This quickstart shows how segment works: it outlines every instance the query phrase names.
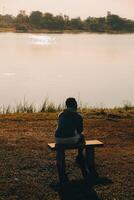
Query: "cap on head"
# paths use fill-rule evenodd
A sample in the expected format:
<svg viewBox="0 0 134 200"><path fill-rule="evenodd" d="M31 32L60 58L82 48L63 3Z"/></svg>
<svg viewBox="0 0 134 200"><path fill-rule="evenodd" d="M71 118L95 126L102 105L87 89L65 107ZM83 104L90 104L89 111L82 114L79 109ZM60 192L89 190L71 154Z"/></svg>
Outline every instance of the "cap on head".
<svg viewBox="0 0 134 200"><path fill-rule="evenodd" d="M75 98L69 97L71 98L67 98L65 103L66 103L67 108L72 108L77 109L77 100L76 102Z"/></svg>

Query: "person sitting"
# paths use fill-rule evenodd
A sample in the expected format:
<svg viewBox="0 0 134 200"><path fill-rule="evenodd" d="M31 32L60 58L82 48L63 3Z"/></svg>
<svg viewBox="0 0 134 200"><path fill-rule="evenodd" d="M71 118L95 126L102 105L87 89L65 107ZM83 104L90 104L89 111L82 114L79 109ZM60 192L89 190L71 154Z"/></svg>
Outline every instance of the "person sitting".
<svg viewBox="0 0 134 200"><path fill-rule="evenodd" d="M79 144L80 146L78 149L78 155L76 158L77 165L78 164L82 163L84 158L83 155L83 150L82 145L86 144L85 143L85 139L83 133L83 119L81 115L77 112L77 102L75 99L75 98L70 97L69 99L68 97L65 103L66 105L66 109L62 112L59 115L58 120L58 124L57 128L55 132L55 139L56 145L61 145L59 146L66 145L72 145ZM60 150L57 150L57 165L59 177L60 182L64 183L64 182L68 181L68 179L65 170L65 153L63 149L61 148L57 148Z"/></svg>

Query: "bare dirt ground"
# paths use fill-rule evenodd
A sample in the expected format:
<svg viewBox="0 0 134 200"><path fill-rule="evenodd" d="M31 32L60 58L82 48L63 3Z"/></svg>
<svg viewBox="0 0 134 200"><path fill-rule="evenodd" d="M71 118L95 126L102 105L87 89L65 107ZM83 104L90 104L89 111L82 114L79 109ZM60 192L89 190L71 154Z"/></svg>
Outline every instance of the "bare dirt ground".
<svg viewBox="0 0 134 200"><path fill-rule="evenodd" d="M76 151L68 151L66 154L67 171L70 181L70 185L63 191L56 190L54 186L56 185L58 181L55 157L55 153L49 152L47 148L47 142L54 142L54 132L57 123L56 119L56 115L52 114L47 115L45 114L23 114L21 115L0 115L0 200L72 200L133 200L134 198L134 119L121 119L117 120L95 119L85 119L84 122L85 132L86 139L99 139L104 142L105 146L96 150L96 165L98 173L102 177L106 177L113 182L110 184L96 184L92 187L85 185L83 178L79 169L74 162L76 154Z"/></svg>

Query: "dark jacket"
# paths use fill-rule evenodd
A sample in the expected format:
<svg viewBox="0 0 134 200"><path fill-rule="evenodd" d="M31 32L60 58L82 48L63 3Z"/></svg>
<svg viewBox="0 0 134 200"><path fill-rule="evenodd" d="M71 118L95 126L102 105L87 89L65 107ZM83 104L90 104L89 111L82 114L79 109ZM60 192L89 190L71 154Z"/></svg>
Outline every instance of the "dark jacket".
<svg viewBox="0 0 134 200"><path fill-rule="evenodd" d="M74 137L76 130L78 134L81 134L83 130L83 119L81 115L75 111L68 109L64 110L59 116L58 121L58 126L55 133L55 137L64 138L73 137L73 135Z"/></svg>

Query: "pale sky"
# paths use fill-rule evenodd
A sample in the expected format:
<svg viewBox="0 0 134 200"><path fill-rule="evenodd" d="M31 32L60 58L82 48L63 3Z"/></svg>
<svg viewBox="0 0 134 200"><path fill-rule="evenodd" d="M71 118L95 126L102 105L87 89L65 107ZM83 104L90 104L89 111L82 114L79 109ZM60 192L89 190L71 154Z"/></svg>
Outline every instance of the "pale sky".
<svg viewBox="0 0 134 200"><path fill-rule="evenodd" d="M43 12L50 12L54 14L60 14L60 13L69 15L71 17L76 17L81 16L79 17L85 18L89 16L95 16L97 17L102 16L106 16L107 11L111 11L113 14L117 14L123 17L134 19L134 0L0 0L0 13L5 14L11 14L15 15L18 14L19 10L23 9L27 11L28 15L31 11L35 10L39 10Z"/></svg>

